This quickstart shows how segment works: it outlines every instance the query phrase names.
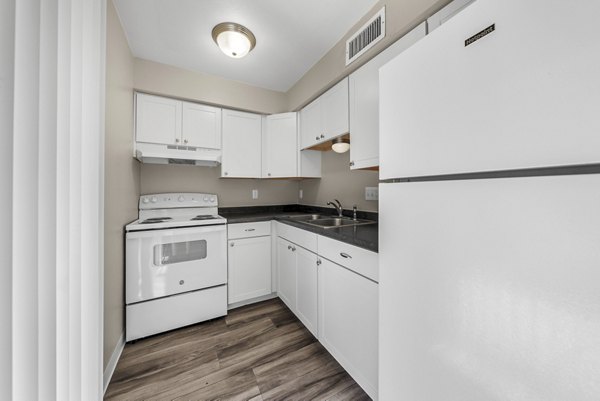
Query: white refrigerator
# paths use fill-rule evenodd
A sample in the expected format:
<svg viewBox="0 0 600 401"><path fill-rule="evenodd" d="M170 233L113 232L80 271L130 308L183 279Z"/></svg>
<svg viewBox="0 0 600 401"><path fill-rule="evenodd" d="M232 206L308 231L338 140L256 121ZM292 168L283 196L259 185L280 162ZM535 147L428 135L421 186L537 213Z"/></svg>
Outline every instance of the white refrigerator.
<svg viewBox="0 0 600 401"><path fill-rule="evenodd" d="M379 400L410 401L485 401L490 400L600 401L600 29L596 21L600 12L600 1L479 0L380 69L380 307Z"/></svg>

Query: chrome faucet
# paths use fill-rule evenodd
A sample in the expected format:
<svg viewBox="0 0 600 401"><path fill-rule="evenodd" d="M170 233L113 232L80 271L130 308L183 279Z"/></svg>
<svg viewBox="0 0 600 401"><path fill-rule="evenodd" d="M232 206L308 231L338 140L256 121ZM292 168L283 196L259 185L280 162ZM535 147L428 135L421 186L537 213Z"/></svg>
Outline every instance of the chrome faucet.
<svg viewBox="0 0 600 401"><path fill-rule="evenodd" d="M335 199L333 200L337 203L331 202L327 202L327 205L333 206L336 210L340 218L343 217L343 209L341 204L339 200Z"/></svg>

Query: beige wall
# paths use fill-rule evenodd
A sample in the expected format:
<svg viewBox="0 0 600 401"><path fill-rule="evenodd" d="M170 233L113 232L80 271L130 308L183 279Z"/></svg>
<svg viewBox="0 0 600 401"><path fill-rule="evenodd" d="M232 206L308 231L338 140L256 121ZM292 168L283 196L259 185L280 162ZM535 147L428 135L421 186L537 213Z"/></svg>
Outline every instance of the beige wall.
<svg viewBox="0 0 600 401"><path fill-rule="evenodd" d="M140 192L140 164L132 158L133 106L133 58L131 54L112 1L108 1L107 5L106 78L106 125L105 148L105 248L104 253L105 263L104 286L104 368L112 354L124 329L124 269L123 226L137 217L137 204Z"/></svg>
<svg viewBox="0 0 600 401"><path fill-rule="evenodd" d="M256 87L211 75L190 71L154 62L140 59L135 59L134 85L137 90L222 106L238 109L268 114L283 112L287 111L286 95L283 93Z"/></svg>
<svg viewBox="0 0 600 401"><path fill-rule="evenodd" d="M161 165L143 164L141 171L141 194L146 194L166 192L200 192L215 193L219 195L219 206L228 206L276 205L294 203L298 203L298 181L282 180L234 179L220 179L220 168L173 165ZM251 194L252 189L258 189L259 196L258 200L253 200Z"/></svg>
<svg viewBox="0 0 600 401"><path fill-rule="evenodd" d="M322 153L322 179L308 179L300 182L300 187L303 191L303 197L300 201L301 204L321 206L327 206L326 203L334 199L339 199L345 209L351 209L355 203L359 210L370 211L378 211L378 201L365 201L365 187L378 187L378 172L374 171L350 170L348 166L350 154L348 152L340 154L331 151Z"/></svg>
<svg viewBox="0 0 600 401"><path fill-rule="evenodd" d="M381 0L359 21L354 25L342 39L287 92L287 109L292 110L298 110L322 93L342 78L348 75L395 41L407 33L435 12L450 2L450 0ZM350 35L354 33L385 5L386 7L386 36L366 53L347 67L345 65L345 44Z"/></svg>

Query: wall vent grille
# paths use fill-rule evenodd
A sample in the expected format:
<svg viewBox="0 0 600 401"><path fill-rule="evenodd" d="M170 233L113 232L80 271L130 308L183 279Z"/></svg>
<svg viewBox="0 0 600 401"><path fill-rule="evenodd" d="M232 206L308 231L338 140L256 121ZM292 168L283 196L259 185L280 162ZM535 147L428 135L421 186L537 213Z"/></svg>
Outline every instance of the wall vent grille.
<svg viewBox="0 0 600 401"><path fill-rule="evenodd" d="M379 41L385 37L385 7L384 7L376 14L352 36L346 41L346 66L347 66L358 58Z"/></svg>

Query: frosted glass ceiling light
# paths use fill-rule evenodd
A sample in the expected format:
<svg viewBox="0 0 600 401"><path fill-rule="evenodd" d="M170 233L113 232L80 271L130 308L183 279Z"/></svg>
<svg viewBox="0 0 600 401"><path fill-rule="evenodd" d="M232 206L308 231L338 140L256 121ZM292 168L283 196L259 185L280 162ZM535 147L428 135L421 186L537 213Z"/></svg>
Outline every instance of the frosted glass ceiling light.
<svg viewBox="0 0 600 401"><path fill-rule="evenodd" d="M229 22L225 22L217 25L213 28L212 33L213 39L223 53L233 58L241 58L248 54L256 45L256 38L250 30L240 24Z"/></svg>
<svg viewBox="0 0 600 401"><path fill-rule="evenodd" d="M349 139L341 137L339 137L332 140L332 150L338 153L343 153L349 150L350 148L350 143Z"/></svg>

